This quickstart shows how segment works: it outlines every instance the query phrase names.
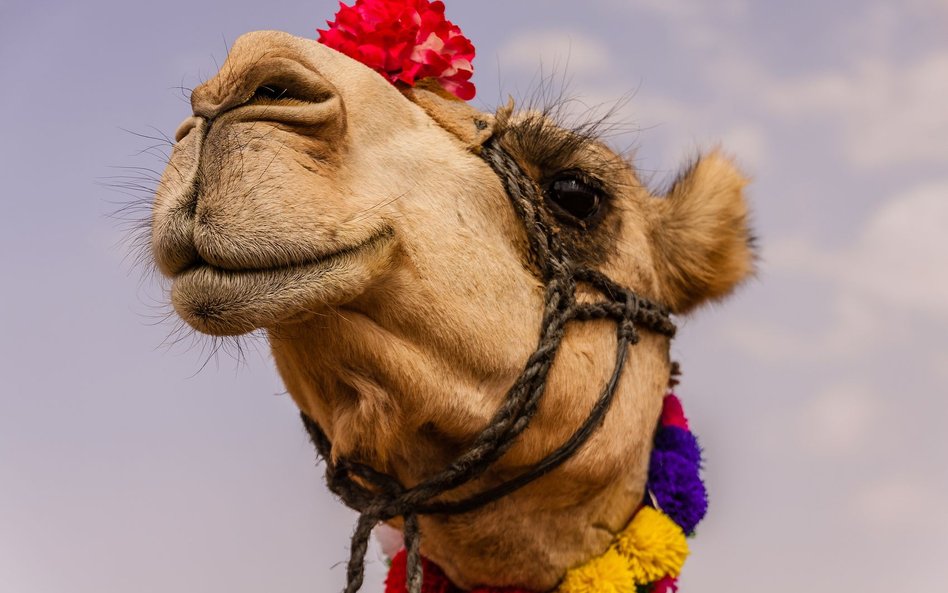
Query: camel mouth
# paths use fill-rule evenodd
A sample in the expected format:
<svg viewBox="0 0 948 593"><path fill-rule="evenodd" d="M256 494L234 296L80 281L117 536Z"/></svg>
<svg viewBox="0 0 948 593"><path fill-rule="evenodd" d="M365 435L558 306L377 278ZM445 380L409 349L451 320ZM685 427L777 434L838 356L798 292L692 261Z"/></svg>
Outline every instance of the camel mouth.
<svg viewBox="0 0 948 593"><path fill-rule="evenodd" d="M197 331L216 336L235 336L263 328L272 328L317 314L320 309L344 304L359 296L388 268L394 253L394 232L388 227L362 241L305 262L264 268L226 269L201 261L173 276L171 292L172 303L178 315Z"/></svg>

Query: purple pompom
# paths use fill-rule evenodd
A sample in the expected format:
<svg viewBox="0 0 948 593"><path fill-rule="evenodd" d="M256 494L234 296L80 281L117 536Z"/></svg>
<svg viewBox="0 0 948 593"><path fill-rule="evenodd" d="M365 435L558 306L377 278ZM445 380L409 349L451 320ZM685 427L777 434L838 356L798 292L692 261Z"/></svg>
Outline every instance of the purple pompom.
<svg viewBox="0 0 948 593"><path fill-rule="evenodd" d="M700 466L701 462L701 451L696 438L691 432L674 426L665 426L659 428L655 436L654 443L655 449L668 452L674 452L694 463L696 465Z"/></svg>
<svg viewBox="0 0 948 593"><path fill-rule="evenodd" d="M675 451L664 451L657 448L652 451L649 470L648 488L654 496L660 509L682 528L686 534L691 534L707 512L708 503L707 492L699 474L699 464Z"/></svg>

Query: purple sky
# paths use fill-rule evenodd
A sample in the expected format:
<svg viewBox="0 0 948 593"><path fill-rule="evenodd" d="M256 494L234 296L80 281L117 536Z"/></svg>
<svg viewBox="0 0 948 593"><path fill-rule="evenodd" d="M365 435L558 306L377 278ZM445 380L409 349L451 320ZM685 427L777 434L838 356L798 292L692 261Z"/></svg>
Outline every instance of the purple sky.
<svg viewBox="0 0 948 593"><path fill-rule="evenodd" d="M948 281L948 7L944 0L752 2L745 0L448 1L448 14L478 46L475 104L487 109L529 90L540 65L567 68L573 93L595 106L634 93L620 115L633 132L612 139L618 147L638 147L634 162L660 186L695 149L723 142L755 180L749 192L763 249L761 274L735 298L687 319L672 351L685 367L681 395L707 450L712 506L682 580L685 592L938 591L948 577ZM245 31L273 28L308 37L335 12L336 3L188 2L0 2L1 205L0 240L5 267L0 310L0 591L20 593L310 592L340 589L353 515L326 493L309 444L260 339L240 364L224 352L208 360L206 339L174 343L162 286L131 263L122 225L107 215L132 199L102 186L129 167L162 168L156 143L132 134L171 134L189 109L177 86L191 87L215 72L230 42ZM383 566L372 551L368 592L379 591Z"/></svg>

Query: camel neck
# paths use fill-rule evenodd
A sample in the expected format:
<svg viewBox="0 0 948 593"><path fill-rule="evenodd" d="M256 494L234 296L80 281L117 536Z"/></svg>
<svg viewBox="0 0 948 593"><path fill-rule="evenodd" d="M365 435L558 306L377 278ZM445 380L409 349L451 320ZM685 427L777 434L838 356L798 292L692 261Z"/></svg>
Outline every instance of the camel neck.
<svg viewBox="0 0 948 593"><path fill-rule="evenodd" d="M643 593L669 593L677 590L677 580L689 551L685 533L669 516L651 506L643 505L635 514L625 529L615 537L605 552L568 571L553 593L613 593L617 591ZM421 589L422 593L465 593L465 590L454 584L438 565L422 556L423 579ZM403 548L392 558L385 584L385 593L407 593L407 551ZM517 586L499 588L490 586L478 586L466 593L542 593Z"/></svg>
<svg viewBox="0 0 948 593"><path fill-rule="evenodd" d="M624 529L615 536L604 552L570 569L553 591L557 593L611 593L615 592L662 593L677 591L677 580L689 552L686 537L692 535L695 527L707 511L707 495L700 476L701 450L684 414L679 400L673 393L664 397L661 419L655 435L649 467L646 501L640 506ZM463 589L454 584L438 565L426 558L422 558L422 593L465 593ZM384 593L408 593L407 551L402 549L393 556ZM470 589L470 593L541 593L514 586L505 587L481 586Z"/></svg>

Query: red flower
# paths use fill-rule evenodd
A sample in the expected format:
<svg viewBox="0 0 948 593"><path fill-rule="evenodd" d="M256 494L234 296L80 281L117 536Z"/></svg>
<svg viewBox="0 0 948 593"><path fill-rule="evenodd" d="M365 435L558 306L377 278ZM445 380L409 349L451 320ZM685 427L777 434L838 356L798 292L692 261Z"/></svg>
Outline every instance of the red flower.
<svg viewBox="0 0 948 593"><path fill-rule="evenodd" d="M356 0L354 6L341 4L334 21L328 21L326 30L317 30L320 42L374 69L394 84L399 82L412 86L419 80L430 77L435 78L444 89L463 100L471 100L475 94L475 87L470 81L473 71L472 61L476 52L470 40L463 35L459 27L444 18L444 2L424 0Z"/></svg>

